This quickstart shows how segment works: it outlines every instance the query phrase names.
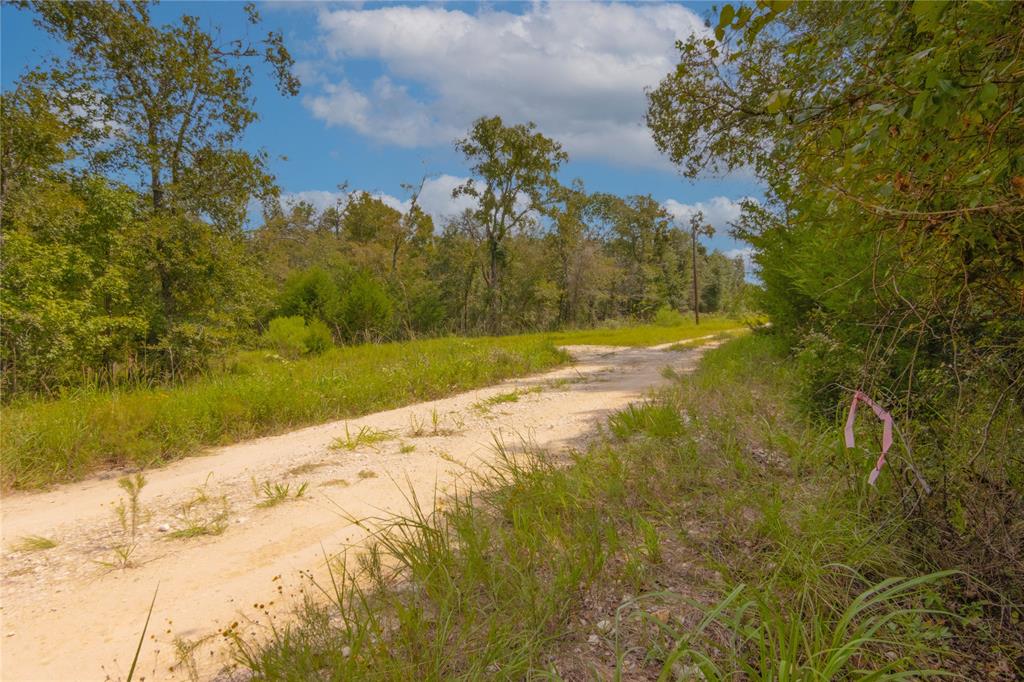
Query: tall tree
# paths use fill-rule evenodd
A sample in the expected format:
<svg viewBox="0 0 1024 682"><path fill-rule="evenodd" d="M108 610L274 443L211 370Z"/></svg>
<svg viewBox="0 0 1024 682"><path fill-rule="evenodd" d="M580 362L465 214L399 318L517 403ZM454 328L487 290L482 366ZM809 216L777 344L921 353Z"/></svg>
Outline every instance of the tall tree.
<svg viewBox="0 0 1024 682"><path fill-rule="evenodd" d="M693 308L695 324L699 325L700 321L699 317L700 303L700 289L698 279L698 240L700 236L711 236L715 233L713 227L704 220L704 215L702 211L698 211L690 217L690 226L692 250L692 277L693 299Z"/></svg>
<svg viewBox="0 0 1024 682"><path fill-rule="evenodd" d="M175 25L157 26L152 23L149 2L62 2L55 0L34 0L37 25L67 45L69 56L54 58L47 76L53 90L72 95L71 107L79 113L85 111L106 138L88 154L95 169L135 174L148 192L154 212L172 206L210 217L221 226L237 227L243 220L250 195L268 193L274 188L265 166L265 155L242 152L236 146L244 130L258 117L249 91L252 81L251 59L262 59L274 70L281 93L295 96L300 84L291 71L293 62L280 33L271 31L258 43L233 40L221 43L201 28L199 17L186 15ZM244 6L250 24L260 20L253 4Z"/></svg>
<svg viewBox="0 0 1024 682"><path fill-rule="evenodd" d="M483 231L476 236L486 247L487 261L483 276L487 289L490 332L499 332L502 320L502 277L507 258L506 240L509 235L530 222L531 216L544 212L552 200L552 193L557 186L556 173L568 157L560 144L538 132L534 123L506 126L499 116L477 119L467 137L456 141L456 148L466 157L474 177L453 191L453 196L470 196L477 199L474 224Z"/></svg>

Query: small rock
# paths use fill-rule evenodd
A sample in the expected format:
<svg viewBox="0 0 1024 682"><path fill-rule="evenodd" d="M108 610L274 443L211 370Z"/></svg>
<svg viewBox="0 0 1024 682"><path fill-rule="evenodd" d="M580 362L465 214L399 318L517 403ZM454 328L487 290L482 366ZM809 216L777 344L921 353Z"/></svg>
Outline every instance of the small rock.
<svg viewBox="0 0 1024 682"><path fill-rule="evenodd" d="M663 624L668 624L671 614L668 609L660 609L653 612L652 615L656 620Z"/></svg>
<svg viewBox="0 0 1024 682"><path fill-rule="evenodd" d="M345 658L349 657L351 654L351 647L350 647L346 645L342 647L341 652L342 656Z"/></svg>
<svg viewBox="0 0 1024 682"><path fill-rule="evenodd" d="M609 620L605 619L599 621L596 625L598 630L602 632L608 632L611 628L611 624Z"/></svg>
<svg viewBox="0 0 1024 682"><path fill-rule="evenodd" d="M600 639L597 634L591 634L588 638L588 643L592 645L595 645L599 643Z"/></svg>
<svg viewBox="0 0 1024 682"><path fill-rule="evenodd" d="M898 657L897 653L893 651L886 651L884 654L885 658L889 660L890 661L895 661Z"/></svg>
<svg viewBox="0 0 1024 682"><path fill-rule="evenodd" d="M169 524L164 523L159 526L157 530L162 533L164 533L169 532L171 528L170 528Z"/></svg>

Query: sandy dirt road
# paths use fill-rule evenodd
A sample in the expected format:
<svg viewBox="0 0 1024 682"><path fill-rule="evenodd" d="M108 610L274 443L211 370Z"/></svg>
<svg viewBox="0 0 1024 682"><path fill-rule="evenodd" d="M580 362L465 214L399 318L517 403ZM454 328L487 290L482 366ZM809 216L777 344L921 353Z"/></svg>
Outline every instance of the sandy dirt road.
<svg viewBox="0 0 1024 682"><path fill-rule="evenodd" d="M269 615L282 618L312 581L326 579L325 557L360 545L367 533L350 519L377 518L407 510L409 490L427 502L494 458L494 436L514 444L524 438L551 452L579 446L609 413L639 399L662 382L666 365L681 373L694 368L700 351L574 346L574 365L447 398L215 449L151 472L140 497L146 513L132 567L117 570L103 564L115 558L112 549L122 538L113 508L122 495L113 474L41 493L8 495L2 502L2 589L0 593L0 674L3 680L124 680L156 586L160 587L140 662L141 676L148 680L187 679L185 667L176 664L175 639L198 641L237 621L244 633L257 632ZM182 526L181 508L202 487L211 498L225 499L229 507L226 531L219 535L179 539L168 533ZM212 636L193 653L203 678L212 677L229 659L220 637ZM261 508L252 481L289 484L292 491L307 483L304 497ZM331 448L336 439L355 435L363 427L390 431L394 438L352 450ZM57 547L41 551L14 550L26 535L55 539ZM516 401L486 403L488 398L518 390Z"/></svg>

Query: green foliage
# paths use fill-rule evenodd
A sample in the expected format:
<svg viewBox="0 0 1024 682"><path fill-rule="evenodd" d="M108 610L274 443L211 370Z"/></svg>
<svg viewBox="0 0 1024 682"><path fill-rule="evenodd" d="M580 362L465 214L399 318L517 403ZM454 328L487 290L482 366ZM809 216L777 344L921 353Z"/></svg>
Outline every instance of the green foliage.
<svg viewBox="0 0 1024 682"><path fill-rule="evenodd" d="M317 319L331 321L336 320L340 303L340 294L337 284L327 271L320 267L314 267L307 270L295 272L285 282L278 298L277 311L282 316L300 316L307 320Z"/></svg>
<svg viewBox="0 0 1024 682"><path fill-rule="evenodd" d="M324 352L334 345L333 338L331 332L326 323L318 319L314 319L306 323L306 332L303 342L306 352L313 354L319 354Z"/></svg>
<svg viewBox="0 0 1024 682"><path fill-rule="evenodd" d="M658 326L665 327L676 327L685 324L685 319L680 312L667 306L663 306L657 310L653 319L653 323Z"/></svg>
<svg viewBox="0 0 1024 682"><path fill-rule="evenodd" d="M307 329L304 319L298 315L290 317L278 317L271 320L261 339L265 346L274 350L282 356L294 358L306 351L306 343Z"/></svg>
<svg viewBox="0 0 1024 682"><path fill-rule="evenodd" d="M367 273L356 273L349 281L339 303L336 322L346 338L355 341L373 341L389 338L392 327L393 303L384 287Z"/></svg>
<svg viewBox="0 0 1024 682"><path fill-rule="evenodd" d="M511 453L498 441L498 463L474 488L426 509L413 496L411 513L374 527L376 542L356 560L338 560L322 589L328 600L308 599L298 611L293 626L268 632L264 638L237 636L238 657L256 679L302 680L317 675L341 679L563 678L607 666L609 679L732 679L737 671L754 680L839 679L873 674L895 678L974 670L1000 641L983 628L964 627L944 596L956 577L914 567L890 528L880 529L858 509L858 497L835 472L802 471L798 453L819 461L828 457L834 431L810 428L789 398L796 392L792 367L779 352L779 339L753 334L711 352L700 369L632 414L689 413L693 421L675 426L673 438L649 438L634 430L623 440L599 441L565 463L554 464L544 452ZM786 442L791 450L776 467L757 464L750 453ZM947 655L956 636L980 642L978 659Z"/></svg>
<svg viewBox="0 0 1024 682"><path fill-rule="evenodd" d="M554 366L568 359L542 336L501 339L445 339L331 349L318 356L289 361L268 357L265 351L242 352L225 368L177 387L142 387L129 390L79 391L56 400L26 402L1 407L5 436L0 443L0 463L4 488L22 488L81 478L100 466L138 465L153 466L195 453L208 446L232 442L435 398Z"/></svg>
<svg viewBox="0 0 1024 682"><path fill-rule="evenodd" d="M648 122L658 146L692 178L707 168L753 168L770 189L766 204L747 203L735 234L753 244L764 287L760 305L795 347L804 387L804 404L816 415L830 419L859 388L893 411L902 435L898 446L939 489L906 511L930 529L921 551L941 557L940 565L972 565L1013 590L1021 553L993 549L998 545L1024 546L1024 533L1002 529L1023 527L1024 475L1016 444L1024 433L1020 417L1024 396L1024 316L1021 309L1024 265L1024 83L1020 47L1024 32L1024 7L1019 3L921 2L893 3L765 3L720 11L716 41L698 35L679 44L679 65L649 96Z"/></svg>

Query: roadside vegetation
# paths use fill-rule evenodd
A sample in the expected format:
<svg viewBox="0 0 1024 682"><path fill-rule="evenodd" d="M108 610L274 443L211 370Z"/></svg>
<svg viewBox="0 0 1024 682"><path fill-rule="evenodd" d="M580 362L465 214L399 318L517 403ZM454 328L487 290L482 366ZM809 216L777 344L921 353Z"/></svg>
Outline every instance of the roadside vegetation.
<svg viewBox="0 0 1024 682"><path fill-rule="evenodd" d="M685 340L724 329L743 329L743 321L712 316L697 326L690 322L664 327L651 325L491 338L452 338L335 348L318 355L289 358L267 351L245 351L204 375L178 385L109 390L78 389L57 400L26 399L1 407L5 430L0 451L4 488L28 488L81 478L101 467L158 466L206 448L331 420L360 415L440 397L553 367L569 360L554 344L601 343L608 345L636 345ZM337 442L339 448L370 446L392 436L362 429ZM443 428L436 413L429 423L411 431L437 434Z"/></svg>
<svg viewBox="0 0 1024 682"><path fill-rule="evenodd" d="M656 398L612 416L601 441L563 460L512 443L502 444L501 462L477 480L475 491L385 522L373 547L337 558L323 595L310 597L290 625L279 625L264 639L234 637L239 662L259 679L590 679L733 679L738 671L752 679L843 679L870 672L884 677L923 676L946 670L1010 680L1023 652L1019 607L959 567L923 559L912 525L899 509L883 503L901 488L902 470L886 470L876 492L863 483L873 459L863 450L843 448L840 428L808 417L800 400L802 369L788 358L780 338L756 333L709 352L695 375L679 378ZM861 437L878 430L868 423Z"/></svg>
<svg viewBox="0 0 1024 682"><path fill-rule="evenodd" d="M36 401L3 407L4 436L0 450L4 487L24 488L77 479L101 467L136 466L153 467L212 446L340 418L350 417L439 397L555 366L568 360L547 339L527 338L444 339L338 348L315 357L291 361L256 350L240 354L224 371L177 386L107 391L80 390L58 400Z"/></svg>

